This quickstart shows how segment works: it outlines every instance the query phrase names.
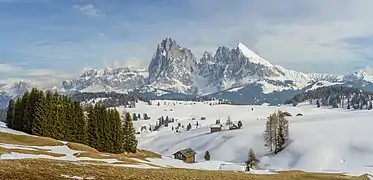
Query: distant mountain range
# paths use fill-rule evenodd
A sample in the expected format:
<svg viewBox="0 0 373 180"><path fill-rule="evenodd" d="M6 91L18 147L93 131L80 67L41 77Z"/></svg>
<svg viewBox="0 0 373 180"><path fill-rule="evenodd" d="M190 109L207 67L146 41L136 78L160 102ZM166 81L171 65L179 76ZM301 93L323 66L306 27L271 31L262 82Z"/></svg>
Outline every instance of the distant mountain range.
<svg viewBox="0 0 373 180"><path fill-rule="evenodd" d="M153 98L165 98L170 99L175 98L203 96L230 100L237 103L248 104L259 104L266 103L275 104L282 103L292 96L301 92L320 87L338 84L360 88L369 91L373 91L373 70L369 68L339 76L328 74L311 73L311 74L286 69L278 65L274 65L250 50L243 43L238 43L236 47L231 49L223 46L217 48L216 53L204 52L201 58L196 58L191 49L188 49L178 45L176 41L170 38L166 38L158 45L147 69L142 69L131 67L126 67L114 69L90 69L76 79L63 81L62 86L58 91L62 93L93 92L110 92L112 91L120 93L137 92ZM25 91L29 86L23 82L13 85L0 85L0 109L1 107L1 102L17 97Z"/></svg>

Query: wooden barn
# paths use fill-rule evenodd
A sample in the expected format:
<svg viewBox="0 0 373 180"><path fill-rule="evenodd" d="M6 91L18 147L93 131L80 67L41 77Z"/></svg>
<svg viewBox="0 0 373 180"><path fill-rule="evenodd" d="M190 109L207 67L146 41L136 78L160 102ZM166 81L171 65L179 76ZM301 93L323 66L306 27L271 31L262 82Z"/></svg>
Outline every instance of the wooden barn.
<svg viewBox="0 0 373 180"><path fill-rule="evenodd" d="M217 132L222 130L222 129L221 125L214 125L210 127L211 133Z"/></svg>
<svg viewBox="0 0 373 180"><path fill-rule="evenodd" d="M174 155L174 159L177 159L182 160L187 163L195 163L195 158L196 152L190 148L185 149L181 150L180 150L173 154Z"/></svg>

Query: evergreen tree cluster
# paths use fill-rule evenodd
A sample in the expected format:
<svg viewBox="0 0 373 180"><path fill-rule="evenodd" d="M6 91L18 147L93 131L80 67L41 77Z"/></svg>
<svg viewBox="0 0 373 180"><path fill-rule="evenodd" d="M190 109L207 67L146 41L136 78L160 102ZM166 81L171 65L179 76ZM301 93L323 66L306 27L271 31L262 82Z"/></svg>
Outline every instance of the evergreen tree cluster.
<svg viewBox="0 0 373 180"><path fill-rule="evenodd" d="M372 102L373 92L367 92L361 90L361 89L350 87L340 86L336 85L334 86L322 87L315 90L311 90L297 95L290 99L285 102L285 104L291 104L295 105L298 103L308 101L312 104L314 104L318 107L325 106L330 106L334 108L357 109L365 109L372 110Z"/></svg>
<svg viewBox="0 0 373 180"><path fill-rule="evenodd" d="M164 119L164 116L160 116L162 117L158 118L158 121L157 121L153 131L157 131L162 125L166 127L168 127L168 124L173 122L175 121L174 118L169 118L167 115Z"/></svg>
<svg viewBox="0 0 373 180"><path fill-rule="evenodd" d="M35 135L49 137L60 140L82 143L86 143L87 136L86 125L86 120L84 117L83 111L79 103L72 100L65 96L60 96L56 93L52 94L51 92L44 93L34 87L31 92L27 92L21 97L16 100L10 100L7 111L7 127L20 131Z"/></svg>
<svg viewBox="0 0 373 180"><path fill-rule="evenodd" d="M48 92L44 93L34 87L31 92L27 92L20 98L14 101L10 100L8 107L6 117L8 127L20 131L39 136L49 137L60 140L85 144L97 149L102 152L117 153L121 153L125 150L131 150L128 152L135 152L137 145L136 139L127 140L126 137L135 138L135 132L127 130L132 128L126 126L133 126L131 118L129 118L123 128L119 112L115 109L107 109L105 106L96 104L97 105L87 107L87 114L86 116L79 102L74 101L66 96L60 96L56 93Z"/></svg>
<svg viewBox="0 0 373 180"><path fill-rule="evenodd" d="M151 118L146 114L148 113L143 113L143 115L142 117L140 113L137 113L139 114L133 113L132 116L132 120L135 121L143 119L144 120L148 120Z"/></svg>
<svg viewBox="0 0 373 180"><path fill-rule="evenodd" d="M87 107L87 133L88 137L87 139L88 145L95 148L99 151L103 152L116 153L120 153L124 152L124 134L122 126L121 121L120 115L118 111L114 109L108 109L102 105L95 104L97 105Z"/></svg>
<svg viewBox="0 0 373 180"><path fill-rule="evenodd" d="M143 101L149 103L147 104L151 103L149 98L144 97L137 94L124 94L113 92L107 92L87 93L88 92L80 93L81 92L71 95L72 99L76 101L83 102L93 101L94 104L98 104L103 106L107 108L112 107L124 106L128 108L135 108L135 103L139 101ZM99 100L94 100L98 98L102 98Z"/></svg>
<svg viewBox="0 0 373 180"><path fill-rule="evenodd" d="M264 135L265 142L265 146L272 152L272 151L276 154L283 150L285 147L289 134L288 135L289 129L288 122L283 112L279 110L270 115L267 120Z"/></svg>

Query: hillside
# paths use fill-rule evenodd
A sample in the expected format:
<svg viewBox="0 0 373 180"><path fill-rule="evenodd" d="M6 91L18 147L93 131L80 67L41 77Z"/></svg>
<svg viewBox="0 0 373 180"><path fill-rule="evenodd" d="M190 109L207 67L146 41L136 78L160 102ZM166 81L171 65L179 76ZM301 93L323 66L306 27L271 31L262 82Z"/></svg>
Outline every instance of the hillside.
<svg viewBox="0 0 373 180"><path fill-rule="evenodd" d="M125 179L129 177L137 179L177 180L192 179L229 179L233 178L238 179L255 179L259 180L270 179L295 179L299 178L306 179L330 179L361 180L368 179L366 176L354 177L337 174L309 173L298 171L281 172L268 175L261 175L242 173L209 171L185 169L176 169L165 165L161 166L152 163L158 159L161 160L159 155L141 149L137 154L118 154L100 153L95 149L81 144L58 141L50 138L45 138L33 136L6 128L2 122L0 125L0 163L0 179L5 179L9 180L14 179L64 179Z"/></svg>
<svg viewBox="0 0 373 180"><path fill-rule="evenodd" d="M253 148L256 154L261 161L261 165L264 169L285 170L300 170L324 172L341 172L351 174L361 174L373 172L370 167L372 158L371 152L373 141L366 138L373 135L371 129L372 123L371 118L373 111L358 111L322 108L300 103L297 107L287 106L276 107L272 106L244 106L222 105L209 105L209 102L186 102L160 101L160 107L154 101L151 106L144 103L138 104L135 108L126 110L132 113L146 113L152 118L148 120L139 120L135 122L136 128L140 133L138 136L140 148L144 148L168 157L178 150L186 148L191 148L197 152L197 163L192 165L182 165L187 168L197 168L207 163L203 158L206 151L210 152L212 160L208 163L215 162L208 168L217 170L221 164L228 163L241 164L246 161L249 148ZM263 135L266 117L277 109L281 109L294 115L288 118L290 125L290 141L284 151L276 155L271 154L264 146ZM243 124L243 129L210 133L210 126L215 123L216 119L220 119L224 123L229 115L233 122L241 120ZM155 125L157 118L163 116L177 119L174 123L169 123L167 127L162 127L157 131L141 131L143 126ZM182 127L177 134L173 129L179 123L185 127L191 122L192 129L188 131ZM304 116L294 116L299 113ZM206 117L206 120L201 120L201 117ZM199 127L195 128L198 120Z"/></svg>

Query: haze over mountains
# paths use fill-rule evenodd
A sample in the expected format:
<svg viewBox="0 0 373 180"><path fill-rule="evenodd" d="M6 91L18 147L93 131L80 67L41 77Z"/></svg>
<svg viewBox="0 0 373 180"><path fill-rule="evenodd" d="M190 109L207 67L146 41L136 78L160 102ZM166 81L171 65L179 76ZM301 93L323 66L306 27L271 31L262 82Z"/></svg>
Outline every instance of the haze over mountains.
<svg viewBox="0 0 373 180"><path fill-rule="evenodd" d="M192 50L181 46L174 40L170 38L165 38L157 47L147 69L141 69L133 67L125 67L114 69L109 68L103 69L90 69L76 79L62 81L62 88L51 87L51 89L65 93L88 92L99 92L114 91L120 93L126 93L130 91L136 91L154 97L167 98L171 99L177 95L177 97L183 96L187 97L194 96L208 96L218 98L222 98L246 104L258 104L266 102L274 104L281 103L288 98L293 95L312 88L337 84L359 87L365 90L373 90L373 71L369 68L355 72L340 76L328 74L311 73L311 74L286 69L278 65L274 65L250 50L243 43L238 43L236 47L230 48L222 46L217 48L215 53L205 51L201 57L196 57ZM5 106L9 99L18 97L32 86L22 82L12 85L4 82L0 84L0 108Z"/></svg>

